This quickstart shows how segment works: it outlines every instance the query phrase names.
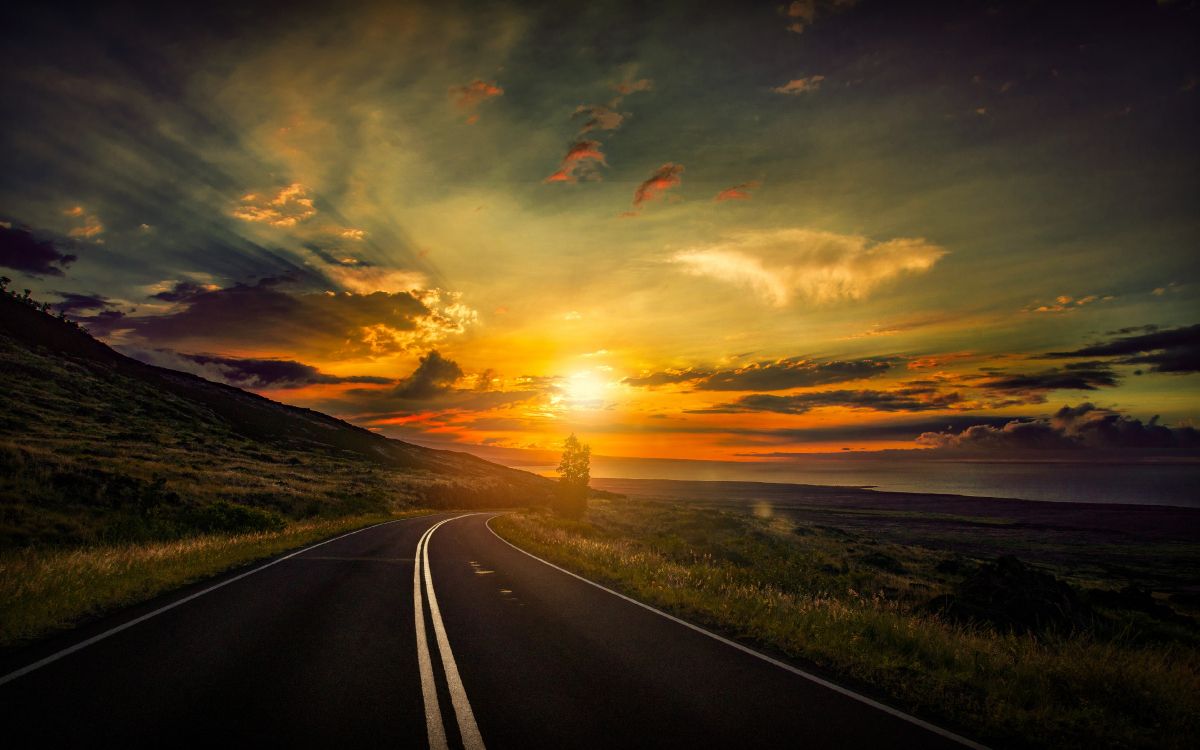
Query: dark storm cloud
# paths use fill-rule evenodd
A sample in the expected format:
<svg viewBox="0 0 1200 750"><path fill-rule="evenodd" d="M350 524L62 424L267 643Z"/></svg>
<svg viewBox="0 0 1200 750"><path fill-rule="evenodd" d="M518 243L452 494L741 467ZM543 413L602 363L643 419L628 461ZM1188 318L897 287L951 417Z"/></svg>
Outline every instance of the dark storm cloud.
<svg viewBox="0 0 1200 750"><path fill-rule="evenodd" d="M1087 346L1071 351L1053 352L1046 356L1059 358L1080 357L1111 357L1115 363L1148 365L1151 372L1174 373L1189 373L1200 372L1200 324L1171 329L1144 328L1145 332L1138 335L1124 336L1108 341ZM1121 332L1126 332L1132 329L1125 329Z"/></svg>
<svg viewBox="0 0 1200 750"><path fill-rule="evenodd" d="M891 359L881 358L822 362L795 358L774 362L757 363L741 368L719 371L698 381L695 386L697 390L728 391L773 391L829 384L873 377L884 373L892 367Z"/></svg>
<svg viewBox="0 0 1200 750"><path fill-rule="evenodd" d="M456 362L445 358L435 349L420 358L418 366L410 376L400 381L394 390L393 395L401 399L428 400L449 391L457 381L463 377L464 373Z"/></svg>
<svg viewBox="0 0 1200 750"><path fill-rule="evenodd" d="M489 390L481 387L467 388L454 387L466 376L459 365L436 350L431 350L420 358L417 366L410 375L398 381L394 388L350 389L319 403L319 408L335 413L354 413L363 422L386 425L415 414L433 414L443 411L483 411L516 403L540 399L555 388L552 382L531 382L527 379L519 379L517 390ZM486 370L475 379L489 385L494 372Z"/></svg>
<svg viewBox="0 0 1200 750"><path fill-rule="evenodd" d="M169 302L176 302L188 300L208 290L205 286L189 281L179 281L174 284L172 288L152 295L151 298Z"/></svg>
<svg viewBox="0 0 1200 750"><path fill-rule="evenodd" d="M33 276L62 276L67 266L78 259L75 255L63 253L50 240L37 240L29 230L0 226L0 266L14 269Z"/></svg>
<svg viewBox="0 0 1200 750"><path fill-rule="evenodd" d="M917 387L897 389L893 391L871 390L835 390L779 396L768 394L754 394L743 397L731 403L721 404L711 409L690 410L695 413L771 412L785 414L804 414L816 408L827 407L839 407L894 412L914 412L951 408L962 401L958 393L943 393L933 388Z"/></svg>
<svg viewBox="0 0 1200 750"><path fill-rule="evenodd" d="M722 391L775 391L837 383L872 377L887 372L895 361L889 358L871 358L855 360L816 361L797 357L782 360L758 362L744 367L713 371L698 369L666 370L624 379L624 383L631 386L651 387L692 381L696 390Z"/></svg>
<svg viewBox="0 0 1200 750"><path fill-rule="evenodd" d="M1034 455L1050 451L1094 451L1119 454L1195 455L1200 452L1200 432L1191 427L1170 427L1158 424L1157 416L1147 422L1109 410L1097 408L1090 402L1076 407L1063 407L1050 418L1033 420L1013 420L1000 427L990 424L975 425L958 432L927 432L918 437L918 443L947 454Z"/></svg>
<svg viewBox="0 0 1200 750"><path fill-rule="evenodd" d="M293 360L271 359L246 359L200 354L178 354L182 358L205 368L210 368L219 373L223 382L243 388L292 388L320 384L341 384L345 383L384 384L392 383L392 379L372 376L336 376L320 372L316 367Z"/></svg>
<svg viewBox="0 0 1200 750"><path fill-rule="evenodd" d="M229 344L276 349L282 347L327 358L341 358L391 353L408 349L445 332L458 332L462 323L433 310L413 294L378 292L367 294L315 292L300 288L289 278L266 278L252 284L239 284L225 288L197 290L184 284L167 293L180 302L180 307L164 314L77 316L93 335L106 336L121 330L151 348Z"/></svg>
<svg viewBox="0 0 1200 750"><path fill-rule="evenodd" d="M1001 374L979 382L976 387L1009 393L1043 394L1049 391L1062 389L1071 390L1096 390L1101 387L1115 387L1118 382L1116 374L1104 364L1099 362L1086 362L1034 373L1010 374Z"/></svg>
<svg viewBox="0 0 1200 750"><path fill-rule="evenodd" d="M56 292L63 300L52 305L53 309L64 314L73 315L88 311L103 311L111 309L114 305L109 299L101 295L93 294L82 294L67 292Z"/></svg>
<svg viewBox="0 0 1200 750"><path fill-rule="evenodd" d="M622 383L636 387L647 387L652 388L664 385L695 381L713 375L712 370L685 369L671 369L623 379Z"/></svg>
<svg viewBox="0 0 1200 750"><path fill-rule="evenodd" d="M290 359L248 358L229 357L210 354L188 354L166 349L145 349L134 346L116 345L116 349L128 356L151 365L190 373L214 381L252 390L263 389L296 388L313 385L340 384L392 384L394 379L371 376L337 376L324 373L314 366Z"/></svg>

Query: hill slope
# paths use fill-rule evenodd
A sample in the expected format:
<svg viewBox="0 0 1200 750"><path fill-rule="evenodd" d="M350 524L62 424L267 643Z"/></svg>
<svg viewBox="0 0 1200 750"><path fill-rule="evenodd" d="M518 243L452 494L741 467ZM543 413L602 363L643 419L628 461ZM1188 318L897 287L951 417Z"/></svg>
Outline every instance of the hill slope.
<svg viewBox="0 0 1200 750"><path fill-rule="evenodd" d="M429 449L384 437L318 412L289 406L193 375L148 365L122 355L75 327L6 292L0 300L0 547L175 537L200 531L269 528L287 518L339 515L420 505L467 507L535 504L547 500L554 484L545 479L461 453Z"/></svg>

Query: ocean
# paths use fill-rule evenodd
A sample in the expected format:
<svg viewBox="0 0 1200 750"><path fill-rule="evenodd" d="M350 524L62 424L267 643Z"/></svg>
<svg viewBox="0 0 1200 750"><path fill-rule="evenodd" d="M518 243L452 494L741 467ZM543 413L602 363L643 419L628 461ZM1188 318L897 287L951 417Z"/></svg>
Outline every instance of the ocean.
<svg viewBox="0 0 1200 750"><path fill-rule="evenodd" d="M1047 501L1200 507L1200 463L1032 463L820 458L783 463L756 463L597 458L593 462L593 478L608 478L762 482L872 488L885 491L948 494ZM525 467L541 473L553 474L553 467Z"/></svg>

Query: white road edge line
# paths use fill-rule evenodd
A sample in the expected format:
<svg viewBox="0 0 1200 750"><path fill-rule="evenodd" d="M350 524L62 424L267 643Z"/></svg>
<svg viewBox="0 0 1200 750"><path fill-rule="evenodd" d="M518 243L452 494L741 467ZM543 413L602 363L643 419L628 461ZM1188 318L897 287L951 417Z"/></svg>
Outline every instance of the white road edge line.
<svg viewBox="0 0 1200 750"><path fill-rule="evenodd" d="M444 750L448 747L438 699L425 627L422 596L421 553L426 542L436 525L432 525L419 539L414 557L413 591L418 660L427 731L428 743L431 750Z"/></svg>
<svg viewBox="0 0 1200 750"><path fill-rule="evenodd" d="M0 686L10 682L134 626L186 603L308 551L355 534L381 526L412 519L407 518L387 521L358 529L336 537L322 541L283 556L249 571L240 574L197 592L73 645L7 674L0 678Z"/></svg>
<svg viewBox="0 0 1200 750"><path fill-rule="evenodd" d="M959 743L973 750L990 750L987 746L978 743L831 682L684 620L583 577L518 547L502 537L490 526L490 521L497 516L493 516L484 523L489 531L499 540L513 549L546 565L592 586L740 651L845 696L945 738Z"/></svg>
<svg viewBox="0 0 1200 750"><path fill-rule="evenodd" d="M421 564L423 568L431 617L448 688L465 750L486 750L462 682L443 622L435 592L429 561L428 550L433 533L442 525L452 520L478 514L466 514L454 518L443 520L428 531L421 554Z"/></svg>

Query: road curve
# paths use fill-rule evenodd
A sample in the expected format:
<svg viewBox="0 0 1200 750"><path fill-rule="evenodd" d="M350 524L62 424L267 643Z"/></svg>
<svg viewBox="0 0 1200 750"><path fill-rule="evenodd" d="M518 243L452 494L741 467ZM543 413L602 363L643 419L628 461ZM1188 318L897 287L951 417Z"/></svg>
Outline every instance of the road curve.
<svg viewBox="0 0 1200 750"><path fill-rule="evenodd" d="M962 748L962 744L820 685L567 574L508 545L486 526L489 515L474 515L444 524L430 545L432 571L446 625L483 738L490 748L762 747L767 748Z"/></svg>
<svg viewBox="0 0 1200 750"><path fill-rule="evenodd" d="M485 525L491 514L443 514L388 523L325 543L260 569L192 587L1 659L1 676L149 614L157 614L0 685L0 715L7 747L32 747L216 743L315 746L449 748L777 747L798 748L962 747L955 741L794 674L562 572L506 544Z"/></svg>

